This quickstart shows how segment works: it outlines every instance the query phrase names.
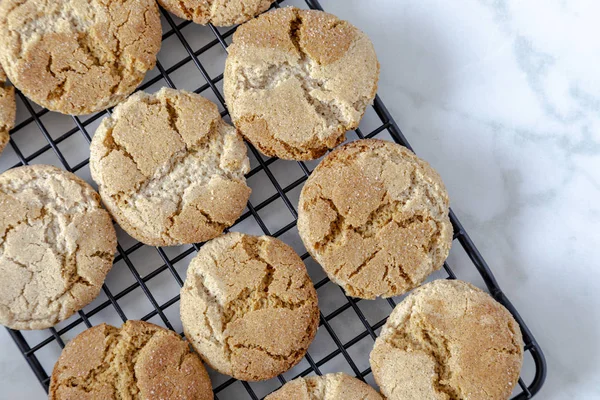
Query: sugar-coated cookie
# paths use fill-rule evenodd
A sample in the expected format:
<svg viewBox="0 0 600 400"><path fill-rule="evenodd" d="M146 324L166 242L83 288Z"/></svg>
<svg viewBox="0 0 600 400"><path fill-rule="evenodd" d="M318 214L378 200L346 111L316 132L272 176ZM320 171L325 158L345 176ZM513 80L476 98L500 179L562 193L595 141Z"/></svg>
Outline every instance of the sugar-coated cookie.
<svg viewBox="0 0 600 400"><path fill-rule="evenodd" d="M523 358L523 344L520 328L510 313L499 303L486 293L466 282L454 280L436 280L416 290L397 305L384 326L369 358L374 376L383 395L389 400L456 399L489 400L505 400L509 398L518 380Z"/></svg>
<svg viewBox="0 0 600 400"><path fill-rule="evenodd" d="M115 105L131 94L142 81L147 71L154 68L162 37L162 32L158 7L154 0L3 0L0 5L0 61L12 83L31 100L48 109L66 114L89 114Z"/></svg>
<svg viewBox="0 0 600 400"><path fill-rule="evenodd" d="M379 73L379 64L372 44L367 36L349 23L323 11L305 10L289 7L268 12L241 26L234 35L227 59L224 75L224 93L233 123L245 138L266 155L285 159L304 160L315 159L323 155L329 149L343 142L347 131L357 128L368 104L372 102L376 93Z"/></svg>
<svg viewBox="0 0 600 400"><path fill-rule="evenodd" d="M137 240L149 245L161 246L187 244L206 241L221 234L224 229L232 225L244 210L250 194L244 175L250 170L246 146L234 128L223 122L215 104L197 94L164 88L156 94L137 93L114 109L112 116L103 120L92 141L90 163L92 177L98 183L100 194L105 205L122 228Z"/></svg>
<svg viewBox="0 0 600 400"><path fill-rule="evenodd" d="M44 329L66 319L96 298L111 267L116 249L116 234L109 213L101 207L99 195L88 184L73 174L51 166L33 165L10 170L0 175L0 277L0 324L15 329Z"/></svg>
<svg viewBox="0 0 600 400"><path fill-rule="evenodd" d="M187 272L187 277L181 292L181 318L186 336L195 349L210 366L220 372L242 380L253 381L267 380L288 370L303 358L316 333L319 321L319 312L316 292L301 259L292 248L277 239L266 236L257 237L238 233L230 233L206 243L192 261Z"/></svg>
<svg viewBox="0 0 600 400"><path fill-rule="evenodd" d="M53 370L49 391L49 400L86 399L135 399L160 400L213 400L213 394L210 379L199 357L190 350L188 343L181 339L176 333L150 323L130 320L119 329L105 324L98 325L84 331L67 344Z"/></svg>
<svg viewBox="0 0 600 400"><path fill-rule="evenodd" d="M368 299L398 296L420 285L430 273L441 268L448 255L452 240L452 226L449 219L449 204L447 192L440 177L428 164L400 145L376 139L354 141L334 151L324 158L308 179L301 193L298 209L298 230L307 250L324 269L332 281L343 287L348 295Z"/></svg>

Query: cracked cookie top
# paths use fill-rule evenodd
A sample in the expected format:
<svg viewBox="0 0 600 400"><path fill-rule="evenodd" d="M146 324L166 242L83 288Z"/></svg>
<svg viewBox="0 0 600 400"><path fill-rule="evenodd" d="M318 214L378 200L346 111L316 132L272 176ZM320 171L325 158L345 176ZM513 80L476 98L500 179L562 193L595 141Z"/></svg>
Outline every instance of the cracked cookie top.
<svg viewBox="0 0 600 400"><path fill-rule="evenodd" d="M96 298L112 263L116 249L116 235L110 216L101 206L98 194L85 182L75 175L51 166L35 165L12 169L0 175L0 280L0 323L14 329L44 329L66 319Z"/></svg>
<svg viewBox="0 0 600 400"><path fill-rule="evenodd" d="M367 106L375 96L380 68L373 46L367 36L349 23L322 11L302 10L290 7L268 12L241 26L234 35L227 59L224 76L224 92L233 122L242 134L264 154L285 159L306 160L319 158L328 150L344 141L346 131L357 128Z"/></svg>
<svg viewBox="0 0 600 400"><path fill-rule="evenodd" d="M101 197L109 211L124 230L136 239L148 245L163 246L202 242L217 236L234 223L244 210L250 194L244 175L250 170L246 146L234 128L223 122L215 104L197 94L164 88L155 94L137 93L115 108L112 116L103 120L94 137L91 146L90 168L93 179L98 183Z"/></svg>
<svg viewBox="0 0 600 400"><path fill-rule="evenodd" d="M190 350L189 345L174 332L146 322L129 320L119 329L109 325L103 324L85 330L66 345L53 371L49 391L49 400L76 399L127 399L166 400L184 399L213 400L213 394L209 377L199 357Z"/></svg>
<svg viewBox="0 0 600 400"><path fill-rule="evenodd" d="M33 101L51 110L67 114L89 114L115 105L130 95L142 81L146 72L154 67L161 42L162 33L158 8L154 0L3 0L0 6L0 59L11 82Z"/></svg>
<svg viewBox="0 0 600 400"><path fill-rule="evenodd" d="M518 324L507 310L486 293L468 283L455 280L436 280L419 288L397 305L384 326L370 356L370 361L374 376L384 396L390 400L427 399L449 400L470 399L474 400L493 399L497 400L508 399L518 379L523 359L523 342Z"/></svg>
<svg viewBox="0 0 600 400"><path fill-rule="evenodd" d="M299 204L298 231L307 249L334 282L343 287L349 296L372 299L378 296L389 297L400 295L420 285L430 273L440 268L448 255L452 240L452 228L449 218L449 201L442 179L428 164L400 145L376 139L354 141L330 153L317 167L307 181L301 193Z"/></svg>
<svg viewBox="0 0 600 400"><path fill-rule="evenodd" d="M383 400L383 397L369 385L359 380L344 373L334 373L321 376L313 376L304 378L300 377L289 382L275 392L265 397L265 400L286 400L290 399L299 400Z"/></svg>
<svg viewBox="0 0 600 400"><path fill-rule="evenodd" d="M185 283L181 291L181 318L186 336L207 363L219 372L247 381L266 380L286 371L298 363L305 354L316 333L319 321L319 312L316 292L302 261L292 248L277 239L266 236L257 237L238 233L231 233L206 243L190 264Z"/></svg>
<svg viewBox="0 0 600 400"><path fill-rule="evenodd" d="M217 26L229 26L242 23L267 10L274 0L158 0L159 4L167 10L180 18L192 21L199 24L206 24L211 23Z"/></svg>
<svg viewBox="0 0 600 400"><path fill-rule="evenodd" d="M16 105L14 88L5 84L7 78L1 66L0 67L0 154L9 142L9 131L14 127L16 112Z"/></svg>

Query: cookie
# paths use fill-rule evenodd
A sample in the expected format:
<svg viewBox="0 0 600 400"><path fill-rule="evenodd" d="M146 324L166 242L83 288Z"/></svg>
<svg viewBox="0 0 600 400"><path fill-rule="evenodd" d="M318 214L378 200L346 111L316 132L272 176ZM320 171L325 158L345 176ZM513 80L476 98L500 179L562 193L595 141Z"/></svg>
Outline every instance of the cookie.
<svg viewBox="0 0 600 400"><path fill-rule="evenodd" d="M149 245L160 246L187 244L205 241L221 234L224 229L232 225L244 210L250 194L244 175L250 170L246 146L234 128L223 122L216 105L197 94L164 88L156 94L137 93L115 108L112 116L103 120L92 141L90 163L92 177L99 186L100 195L106 206L120 226L137 240Z"/></svg>
<svg viewBox="0 0 600 400"><path fill-rule="evenodd" d="M419 288L397 305L384 326L370 356L370 361L374 376L384 396L390 400L451 399L508 399L518 380L523 358L523 343L519 326L509 312L485 292L465 282L453 280L436 280Z"/></svg>
<svg viewBox="0 0 600 400"><path fill-rule="evenodd" d="M9 131L14 127L16 112L16 104L14 88L5 84L7 78L1 66L0 67L0 154L9 142Z"/></svg>
<svg viewBox="0 0 600 400"><path fill-rule="evenodd" d="M285 159L306 160L319 158L328 150L344 141L346 131L357 128L366 108L372 101L376 93L379 73L379 66L373 46L367 36L349 23L322 11L302 10L289 7L268 12L241 26L233 36L233 42L229 49L224 75L224 94L235 126L252 144L265 154Z"/></svg>
<svg viewBox="0 0 600 400"><path fill-rule="evenodd" d="M129 320L120 329L109 325L103 324L85 330L66 345L53 370L49 391L49 400L76 399L127 399L166 400L184 399L213 400L213 394L209 377L199 357L191 351L188 344L175 333L150 323Z"/></svg>
<svg viewBox="0 0 600 400"><path fill-rule="evenodd" d="M322 376L313 376L305 378L297 378L287 383L277 391L265 397L265 400L286 400L290 399L301 400L383 400L383 397L367 384L344 373L336 373Z"/></svg>
<svg viewBox="0 0 600 400"><path fill-rule="evenodd" d="M0 324L15 329L44 329L68 318L96 298L100 291L105 278L112 265L117 242L116 235L110 216L101 206L98 194L85 182L73 174L51 166L34 165L12 169L0 175L0 284Z"/></svg>
<svg viewBox="0 0 600 400"><path fill-rule="evenodd" d="M452 226L449 219L449 201L442 179L428 164L400 145L376 139L365 139L348 144L332 152L319 164L302 189L299 204L298 230L307 250L324 269L331 280L344 288L349 296L368 299L398 296L420 285L428 275L441 267L448 255L452 240Z"/></svg>
<svg viewBox="0 0 600 400"><path fill-rule="evenodd" d="M147 71L154 68L162 37L159 10L154 0L3 0L0 6L0 61L13 85L33 101L53 111L78 115L99 111L115 105L131 94L142 81Z"/></svg>
<svg viewBox="0 0 600 400"><path fill-rule="evenodd" d="M190 264L185 283L181 291L181 318L186 336L195 349L210 366L220 372L241 380L252 381L266 380L286 371L298 363L305 354L316 333L319 321L319 312L316 292L302 261L292 248L277 239L266 236L257 237L238 233L231 233L206 243Z"/></svg>
<svg viewBox="0 0 600 400"><path fill-rule="evenodd" d="M245 22L268 9L274 0L216 0L210 1L200 0L158 0L159 4L168 11L180 18L192 21L196 23L204 25L210 23L217 26L229 26Z"/></svg>

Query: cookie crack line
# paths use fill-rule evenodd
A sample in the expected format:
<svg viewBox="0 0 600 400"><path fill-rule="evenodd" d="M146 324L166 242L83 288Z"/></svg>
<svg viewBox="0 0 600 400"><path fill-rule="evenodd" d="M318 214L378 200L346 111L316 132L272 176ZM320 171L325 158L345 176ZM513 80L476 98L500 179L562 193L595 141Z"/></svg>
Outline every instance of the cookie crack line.
<svg viewBox="0 0 600 400"><path fill-rule="evenodd" d="M328 233L321 239L313 245L317 252L326 251L327 247L334 245L339 241L341 235L349 230L351 230L358 234L363 239L367 239L372 237L379 231L389 224L394 222L400 228L405 229L415 223L432 222L436 223L436 232L431 235L433 241L438 236L441 230L438 222L433 217L416 214L396 222L392 215L383 221L376 223L377 217L383 214L386 209L391 208L398 213L404 202L398 201L393 201L382 204L372 212L366 222L359 226L354 226L346 223L345 218L339 211L332 199L320 196L316 200L325 201L336 214L336 218L330 222L330 227ZM429 249L424 249L428 252L432 251ZM367 230L371 227L371 231Z"/></svg>
<svg viewBox="0 0 600 400"><path fill-rule="evenodd" d="M521 337L520 330L519 326L515 327L510 321L506 324L508 328L511 333L511 342L513 346L514 350L515 348L518 354L520 354L521 345L519 343L517 339L517 337ZM516 329L520 331L517 333Z"/></svg>
<svg viewBox="0 0 600 400"><path fill-rule="evenodd" d="M299 159L306 156L307 153L312 153L316 159L317 158L324 154L325 150L322 151L314 146L310 149L306 150L299 149L294 147L283 140L277 137L273 134L269 134L269 138L284 149L287 154ZM265 154L273 154L273 150L264 144L259 141L255 141L252 145L253 145ZM242 122L253 123L258 119L263 117L258 115L255 114L251 115L245 115L238 119Z"/></svg>
<svg viewBox="0 0 600 400"><path fill-rule="evenodd" d="M134 347L132 352L130 351L131 356L126 358L126 363L131 375L133 382L130 382L136 390L133 394L138 394L140 390L138 386L138 380L137 376L135 372L135 366L139 355L153 338L156 336L161 336L161 332L153 332L146 338L147 331L143 333L131 337L131 341L128 343L128 347L131 351L131 343L133 342L141 336L143 340L139 347ZM117 375L119 376L120 371L117 371Z"/></svg>
<svg viewBox="0 0 600 400"><path fill-rule="evenodd" d="M104 147L108 150L105 155L98 159L99 164L110 155L113 151L117 151L122 153L126 157L132 161L138 171L141 173L133 155L131 155L125 146L118 143L115 139L113 135L114 127L107 128L106 136L103 142ZM124 191L120 191L116 195L123 193L124 195ZM103 186L102 182L99 182L100 186Z"/></svg>
<svg viewBox="0 0 600 400"><path fill-rule="evenodd" d="M331 209L335 212L336 216L334 220L330 222L330 226L327 234L319 241L313 244L316 252L325 251L327 247L333 243L337 242L339 237L342 232L345 225L345 219L342 213L338 209L333 200L323 196L319 196L316 201L320 200L326 202Z"/></svg>
<svg viewBox="0 0 600 400"><path fill-rule="evenodd" d="M286 301L276 294L268 291L274 279L275 267L259 255L260 250L253 254L254 258L265 264L265 272L259 286L255 289L247 288L241 292L236 298L227 303L227 308L233 308L230 314L224 312L223 327L224 332L230 323L238 319L242 318L250 312L266 309L287 309L294 310L302 307L307 304L307 300L302 300L294 302ZM241 246L247 245L252 246L252 244L240 243ZM276 300L272 303L268 300ZM234 307L238 305L242 307ZM252 304L247 303L252 302Z"/></svg>
<svg viewBox="0 0 600 400"><path fill-rule="evenodd" d="M140 36L136 39L127 44L121 48L121 42L118 36L115 36L118 46L118 56L122 55L126 49L137 44L149 35L147 33L150 29L151 24L148 21L148 14L153 12L149 9L145 11L143 16L144 20L144 26L146 27ZM134 63L133 68L135 68L138 72L143 73L145 72L144 68L140 68L140 63ZM119 72L122 79L123 73L126 68L121 67L121 63L118 63L119 67L120 67ZM146 49L145 48L144 53L151 56L154 54ZM120 28L130 21L128 20L119 27Z"/></svg>
<svg viewBox="0 0 600 400"><path fill-rule="evenodd" d="M293 350L288 353L284 354L278 354L271 352L267 349L259 345L248 343L237 343L230 347L237 349L244 349L257 350L265 354L269 357L275 360L280 361L286 361L290 359L295 359L300 353L304 353L304 349L299 349Z"/></svg>
<svg viewBox="0 0 600 400"><path fill-rule="evenodd" d="M437 375L437 382L435 382L435 387L436 391L446 394L450 400L461 400L463 397L459 387L455 387L449 383L452 376L452 371L448 366L446 361L451 357L451 353L449 349L447 339L442 335L440 335L440 340L436 342L428 330L422 328L422 336L431 348L429 355L435 360L436 366L435 370Z"/></svg>
<svg viewBox="0 0 600 400"><path fill-rule="evenodd" d="M380 248L378 248L369 256L353 271L349 274L347 279L349 280L361 272L363 268L367 266L369 262L373 260L379 253L379 252L383 250ZM340 268L337 272L339 272Z"/></svg>
<svg viewBox="0 0 600 400"><path fill-rule="evenodd" d="M197 271L193 271L193 274L201 280L197 288L197 289L202 292L198 294L204 298L207 304L214 304L218 309L219 314L222 315L224 314L223 307L220 303L215 295L211 293L207 286L205 282L206 276ZM215 336L215 328L212 324L210 319L207 314L210 309L207 305L203 311L203 317L206 325L209 329L210 335L204 337L205 340L209 340L213 343L217 343L222 344L222 340L221 340ZM186 336L188 336L188 332L185 332ZM183 289L187 289L185 285Z"/></svg>
<svg viewBox="0 0 600 400"><path fill-rule="evenodd" d="M518 355L520 354L519 350L514 348L501 347L491 347L493 348L489 348L488 351L492 351L500 354L513 355Z"/></svg>
<svg viewBox="0 0 600 400"><path fill-rule="evenodd" d="M176 167L180 164L185 163L187 159L196 156L199 150L209 148L212 137L218 134L220 123L211 120L208 134L203 137L199 142L190 147L186 144L185 154L179 158L177 152L170 161L170 168L159 176L155 176L143 183L135 194L138 194L154 182L162 180L172 174ZM164 233L169 239L176 240L171 236L171 231L175 225L175 220L183 211L184 200L183 196L179 196L177 200L177 205L175 211L169 218L171 224ZM169 123L174 131L178 134L182 141L185 142L183 137L177 127L177 123L179 116L176 109L168 99L166 103L169 116ZM215 221L211 215L198 205L194 206L198 212L206 219L206 223L212 227L221 231L227 227L226 223ZM225 172L221 169L217 169L217 174L233 181L239 180L232 172ZM222 153L218 151L217 156L220 161Z"/></svg>
<svg viewBox="0 0 600 400"><path fill-rule="evenodd" d="M184 1L182 0L178 0L178 5L180 10L184 15L187 20L192 20L195 16L196 12L194 11L190 8L186 6Z"/></svg>
<svg viewBox="0 0 600 400"><path fill-rule="evenodd" d="M300 34L303 22L301 17L296 8L294 11L295 15L295 19L291 20L290 25L289 36L301 59L306 59L307 55L300 45Z"/></svg>
<svg viewBox="0 0 600 400"><path fill-rule="evenodd" d="M270 351L264 347L256 344L250 343L237 343L232 346L235 349L248 349L257 350L265 354L270 358L274 360L282 362L287 363L291 361L295 364L306 352L308 347L301 346L295 349L291 350L285 354L277 354ZM312 326L308 326L304 334L296 343L304 343L306 339L311 337L314 333ZM229 348L229 340L227 340L227 345ZM245 371L247 372L248 368L246 366Z"/></svg>
<svg viewBox="0 0 600 400"><path fill-rule="evenodd" d="M428 355L435 365L434 367L435 377L432 383L435 390L448 396L448 400L460 400L464 398L461 392L460 387L456 387L450 383L453 373L448 365L448 361L452 356L448 343L448 339L440 334L434 337L431 333L432 329L424 325L424 321L415 320L414 309L403 323L407 328L402 329L398 326L393 334L388 336L382 336L382 339L392 347L404 351L418 351ZM416 321L413 329L409 328L412 326L411 321Z"/></svg>
<svg viewBox="0 0 600 400"><path fill-rule="evenodd" d="M112 363L116 357L115 349L119 342L120 334L113 331L108 334L103 353L103 362L95 368L91 370L84 376L73 376L63 381L56 382L56 385L50 385L54 387L53 395L62 386L74 388L75 387L87 393L91 393L94 389L93 387L97 377L101 376L111 369ZM116 392L116 387L115 382L111 379L106 379L104 383L108 383L110 385L114 392ZM53 372L53 376L57 376L61 373L60 369ZM68 368L62 364L62 371Z"/></svg>
<svg viewBox="0 0 600 400"><path fill-rule="evenodd" d="M185 141L178 128L177 123L179 118L179 114L176 108L168 98L165 98L165 107L167 111L168 117L168 121L169 125L174 132L178 135L181 141L185 143ZM186 150L188 147L186 143Z"/></svg>
<svg viewBox="0 0 600 400"><path fill-rule="evenodd" d="M178 200L176 211L169 218L171 225L165 230L164 234L172 240L178 240L173 237L171 233L175 226L175 219L180 216L183 211L183 207L184 201L182 195ZM228 225L214 220L212 216L198 205L195 205L195 209L206 219L205 223L209 225L216 230L223 231Z"/></svg>
<svg viewBox="0 0 600 400"><path fill-rule="evenodd" d="M295 10L296 17L291 21L289 34L290 38L300 57L300 61L302 73L297 76L299 79L304 96L308 102L314 109L316 113L321 115L327 123L328 127L332 127L341 123L348 126L350 123L344 116L338 105L322 101L312 95L312 91L316 89L328 91L325 87L327 81L314 78L310 72L310 57L304 50L301 45L301 30L303 22L302 17L299 13L299 10Z"/></svg>

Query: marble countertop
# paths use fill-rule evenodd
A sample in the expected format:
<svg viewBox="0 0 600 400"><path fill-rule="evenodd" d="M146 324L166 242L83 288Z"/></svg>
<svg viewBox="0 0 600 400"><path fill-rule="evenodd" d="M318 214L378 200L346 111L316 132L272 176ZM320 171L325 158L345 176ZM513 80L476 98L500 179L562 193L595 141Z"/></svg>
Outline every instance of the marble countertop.
<svg viewBox="0 0 600 400"><path fill-rule="evenodd" d="M600 56L599 1L487 0L435 1L423 0L322 0L323 7L358 26L373 39L381 64L380 95L417 153L439 170L450 192L452 207L490 265L505 293L519 310L545 352L550 372L539 399L600 399L600 348L596 339L600 333L600 271L593 255L600 244ZM42 399L45 394L5 330L0 328L0 399Z"/></svg>

